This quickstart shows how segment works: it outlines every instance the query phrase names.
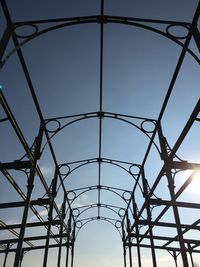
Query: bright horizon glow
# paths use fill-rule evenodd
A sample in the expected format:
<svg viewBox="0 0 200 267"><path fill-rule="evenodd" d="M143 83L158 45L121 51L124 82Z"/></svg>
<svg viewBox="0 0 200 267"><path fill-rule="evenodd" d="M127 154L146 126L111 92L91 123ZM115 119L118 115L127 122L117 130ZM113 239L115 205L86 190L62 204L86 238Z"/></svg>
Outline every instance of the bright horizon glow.
<svg viewBox="0 0 200 267"><path fill-rule="evenodd" d="M197 172L194 172L192 181L190 185L189 186L190 191L195 194L200 194L200 171L195 171Z"/></svg>

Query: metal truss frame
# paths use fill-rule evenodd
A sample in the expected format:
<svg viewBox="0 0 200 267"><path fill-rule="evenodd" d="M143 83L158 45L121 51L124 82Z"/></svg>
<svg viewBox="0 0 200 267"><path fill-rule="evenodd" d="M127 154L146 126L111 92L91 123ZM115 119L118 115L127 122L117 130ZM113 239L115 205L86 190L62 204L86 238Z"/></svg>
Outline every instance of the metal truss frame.
<svg viewBox="0 0 200 267"><path fill-rule="evenodd" d="M178 255L182 260L184 267L194 266L193 253L200 253L200 238L188 239L183 236L190 231L200 231L200 218L190 224L182 224L179 214L179 208L200 209L200 203L183 202L177 200L191 182L195 173L200 169L200 164L181 160L176 154L183 141L193 126L199 122L200 101L198 101L175 145L171 149L162 131L162 118L185 56L187 52L200 64L200 58L189 47L191 39L195 41L198 50L200 50L200 36L197 25L200 13L199 3L192 22L172 21L113 16L104 15L104 0L101 1L101 15L16 22L12 22L5 0L1 0L1 6L7 22L7 26L0 42L0 60L2 69L13 53L17 53L21 65L40 119L40 128L32 146L29 146L2 91L0 90L0 103L7 117L0 119L1 123L10 123L27 154L13 162L4 162L0 163L1 172L4 177L21 197L21 201L5 203L0 203L0 209L5 209L23 207L23 214L21 224L8 225L0 220L0 230L8 230L14 237L0 241L1 253L5 253L4 267L6 267L8 253L15 253L14 267L20 267L25 253L39 249L44 251L43 267L47 266L49 252L51 248L58 248L57 266L61 267L61 254L66 253L65 267L73 267L74 259L74 246L77 234L88 223L95 220L102 220L112 224L121 235L124 255L124 267L133 265L132 249L136 248L138 266L142 267L142 248L150 249L152 258L152 266L157 267L159 263L156 257L156 250L164 250L169 252L173 258L176 267ZM44 118L40 108L22 50L24 45L41 35L54 30L74 25L90 23L99 24L100 30L100 79L99 89L100 95L99 110L94 112L53 118ZM159 115L157 119L138 117L128 115L105 112L102 107L104 36L104 29L108 23L123 24L148 30L166 37L181 47L181 52ZM99 149L97 157L74 162L64 162L60 165L57 160L52 143L54 136L65 128L74 123L91 119L99 119ZM116 160L102 157L102 122L103 118L122 121L134 127L150 140L141 164ZM102 164L109 164L122 170L133 178L135 182L134 191L102 185L101 180L101 168ZM93 164L98 164L98 184L72 190L68 190L64 183L76 169L81 171L81 167ZM145 164L152 147L155 147L163 163L162 167L158 175L154 180L154 184L150 188L145 172ZM50 187L46 183L45 178L38 164L41 156L46 147L49 148L54 164L55 173ZM71 207L73 203L80 195L93 190L97 193L97 203L76 208ZM120 198L126 204L126 208L103 203L100 196L104 189ZM166 200L156 197L155 191L163 176L167 178L170 200ZM14 177L10 174L10 170L23 171L27 176L27 193L23 192ZM46 192L41 198L35 200L31 197L36 175L38 176ZM175 175L180 171L193 170L179 190L175 193ZM26 228L42 227L46 229L46 235L25 237ZM185 27L188 33L185 37L179 38L170 33L170 29L175 26ZM178 233L174 236L155 235L154 230L157 226L166 229L173 229ZM33 34L25 36L19 36L15 30L28 25L34 30ZM43 220L36 208L41 205L46 206L48 211L48 220ZM162 218L171 207L175 223L162 221ZM62 206L58 207L55 201L56 195L60 189L64 194ZM97 209L97 216L80 218L88 209ZM140 190L143 197L143 205L138 209L136 190ZM37 222L28 222L28 214L30 210L34 213L38 220ZM101 217L101 209L106 209L110 211L111 217ZM11 38L15 48L6 54L6 49ZM155 207L163 207L156 217L152 218L152 212ZM145 123L150 123L154 128L150 131L145 128ZM44 245L34 245L34 241L44 240ZM57 226L59 233L54 233L51 226ZM53 130L48 125L53 122L55 126ZM112 218L112 214L116 214L118 219ZM162 245L155 243L161 241ZM137 169L136 174L132 169ZM54 243L49 243L53 239ZM127 264L127 254L129 259ZM141 231L144 227L145 231Z"/></svg>

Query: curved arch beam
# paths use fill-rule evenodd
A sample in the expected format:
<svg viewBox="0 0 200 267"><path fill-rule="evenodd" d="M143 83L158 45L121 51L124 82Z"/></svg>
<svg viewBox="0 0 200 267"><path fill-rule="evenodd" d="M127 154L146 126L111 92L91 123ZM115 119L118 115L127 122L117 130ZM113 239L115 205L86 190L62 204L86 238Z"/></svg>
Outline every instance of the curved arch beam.
<svg viewBox="0 0 200 267"><path fill-rule="evenodd" d="M121 116L123 117L123 115L119 114L109 113L103 112L103 117L105 118L114 119L127 123L136 128L144 134L150 140L151 140L159 154L161 155L161 153L156 143L152 140L151 136L149 136L147 131L145 131L141 126L141 128L134 123L131 122L123 118L118 117ZM93 113L87 113L91 116L87 116L87 114L82 114L83 117L73 120L63 125L64 126L59 126L59 128L55 131L54 132L44 145L41 151L42 154L46 146L50 140L55 137L55 135L65 128L72 124L86 119L97 118L99 117L99 112L95 112ZM138 116L137 120L138 119L144 120L141 122L150 121L153 123L156 123L156 121L152 119L148 119L140 118ZM47 124L48 123L52 121L59 121L55 119L57 118L53 119L47 120ZM47 130L48 132L48 129Z"/></svg>
<svg viewBox="0 0 200 267"><path fill-rule="evenodd" d="M69 176L71 174L75 171L82 167L90 164L96 163L100 162L99 161L98 157L97 159L93 159L92 163L87 161L83 163L78 166L77 166L73 169L71 171L69 166L69 171L63 179L62 182L64 182ZM135 179L134 173L133 175L130 170L128 170L124 167L118 164L113 162L103 161L103 157L101 160L101 164L102 163L113 165L122 169L123 170L135 180L136 183L137 181L136 177ZM143 193L143 190L140 184L138 182L138 185L142 193ZM57 191L58 191L61 185L62 184L60 184L57 189Z"/></svg>
<svg viewBox="0 0 200 267"><path fill-rule="evenodd" d="M104 186L100 186L100 188L99 188L98 184L97 186L89 187L85 189L85 190L80 193L76 195L76 197L70 200L69 198L70 203L70 207L76 199L85 193L91 191L99 189L102 190L108 191L115 194L123 200L127 205L127 203L126 199L122 198L124 197L120 195L120 194L110 187ZM129 192L131 196L131 192L127 191L129 190L124 190L124 192ZM68 193L73 192L75 191L72 190L70 191L68 191Z"/></svg>
<svg viewBox="0 0 200 267"><path fill-rule="evenodd" d="M1 68L10 57L13 54L19 49L29 42L33 39L44 34L49 32L55 30L69 26L78 25L84 24L99 23L103 20L104 23L112 23L117 24L115 23L121 24L138 27L148 30L163 36L170 40L174 42L183 48L184 44L176 39L176 38L170 35L166 32L164 32L151 26L150 26L143 24L145 21L146 23L150 22L149 20L141 20L132 18L116 16L103 16L103 19L102 17L98 15L99 16L90 16L78 18L72 18L67 21L67 22L57 25L55 25L37 32L24 40L17 46L8 53L2 61L1 64ZM188 28L190 25L190 23L178 22L174 23L169 21L168 25L179 25ZM188 48L186 50L200 65L200 60L194 52ZM23 23L14 23L17 27L21 26L30 25L34 25L34 21L32 22L28 22L27 24ZM151 20L151 22L152 23L168 24L167 23L166 21L165 23L161 21ZM140 21L143 22L143 23L139 23Z"/></svg>
<svg viewBox="0 0 200 267"><path fill-rule="evenodd" d="M76 215L73 214L76 219L78 219L80 215L81 215L87 211L95 208L99 207L99 204L97 203L94 204L82 206L78 208L74 208L74 210L72 207L72 212L76 210L78 210L79 213ZM106 204L101 203L100 206L100 208L103 208L108 209L115 213L121 220L123 216L122 217L119 213L119 210L122 209L124 210L124 214L125 213L125 209L121 207L118 207ZM116 210L114 209L118 209L118 213Z"/></svg>
<svg viewBox="0 0 200 267"><path fill-rule="evenodd" d="M118 222L122 223L120 221L109 218L103 217L93 217L89 218L82 220L76 222L81 222L81 226L79 227L75 227L79 230L76 233L76 239L77 237L77 236L81 229L86 225L91 222L96 221L94 220L99 220L104 221L109 223L117 230L120 235L121 239L122 238L122 234L119 229L119 227L116 227L116 223Z"/></svg>

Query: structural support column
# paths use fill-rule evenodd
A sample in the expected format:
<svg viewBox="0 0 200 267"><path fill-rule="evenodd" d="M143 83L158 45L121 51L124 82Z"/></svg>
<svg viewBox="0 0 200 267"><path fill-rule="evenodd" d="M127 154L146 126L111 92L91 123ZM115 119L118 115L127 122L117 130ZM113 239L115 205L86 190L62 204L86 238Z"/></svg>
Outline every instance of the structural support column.
<svg viewBox="0 0 200 267"><path fill-rule="evenodd" d="M21 254L19 266L21 267L22 266L22 262L24 257L24 253L25 253L22 249L22 254Z"/></svg>
<svg viewBox="0 0 200 267"><path fill-rule="evenodd" d="M0 67L1 69L4 63L2 59L3 59L3 56L7 47L9 41L12 34L13 29L13 25L7 25L7 27L0 41Z"/></svg>
<svg viewBox="0 0 200 267"><path fill-rule="evenodd" d="M69 256L70 242L71 228L71 224L72 216L70 211L70 213L68 223L68 233L67 237L66 250L66 265L64 266L68 267L69 260Z"/></svg>
<svg viewBox="0 0 200 267"><path fill-rule="evenodd" d="M16 252L14 264L14 267L20 267L20 263L22 255L22 250L25 233L26 226L31 199L32 192L34 185L34 181L37 165L37 160L39 159L40 155L40 150L42 141L43 131L43 127L41 123L39 133L36 139L35 152L34 150L33 159L34 157L32 165L30 172L30 175L28 179L27 192L27 193L24 210L21 224L21 228L19 236L19 239Z"/></svg>
<svg viewBox="0 0 200 267"><path fill-rule="evenodd" d="M132 257L131 244L131 240L130 233L131 235L130 230L130 222L128 214L128 210L126 214L127 226L128 240L128 244L129 258L129 266L132 267Z"/></svg>
<svg viewBox="0 0 200 267"><path fill-rule="evenodd" d="M66 267L68 267L69 257L69 243L67 240L66 249Z"/></svg>
<svg viewBox="0 0 200 267"><path fill-rule="evenodd" d="M175 264L175 267L178 267L177 260L177 255L175 251L173 251L173 256Z"/></svg>
<svg viewBox="0 0 200 267"><path fill-rule="evenodd" d="M74 252L75 238L75 223L74 226L72 234L72 241L71 256L71 267L73 267L74 263Z"/></svg>
<svg viewBox="0 0 200 267"><path fill-rule="evenodd" d="M61 257L62 250L63 234L63 225L65 217L66 201L66 195L64 195L64 198L62 206L62 215L60 229L59 235L60 235L59 251L58 252L58 260L57 267L60 267Z"/></svg>
<svg viewBox="0 0 200 267"><path fill-rule="evenodd" d="M7 244L7 246L4 259L3 267L6 267L6 264L9 251L10 245L11 244Z"/></svg>
<svg viewBox="0 0 200 267"><path fill-rule="evenodd" d="M4 267L6 267L6 263L8 255L8 252L6 252L5 255L3 266Z"/></svg>
<svg viewBox="0 0 200 267"><path fill-rule="evenodd" d="M125 233L124 226L122 226L122 235L123 249L123 253L124 263L124 267L126 267L127 266L126 261L126 246Z"/></svg>
<svg viewBox="0 0 200 267"><path fill-rule="evenodd" d="M177 229L178 236L179 238L179 242L183 264L184 267L189 267L189 265L187 257L186 247L185 247L183 235L181 227L181 223L177 205L176 204L175 187L174 182L171 171L172 161L171 157L169 157L167 150L167 145L165 137L164 137L162 132L161 125L159 125L158 128L158 132L161 149L162 154L162 158L164 162L165 169L165 173L168 181L168 185L170 196L171 198L173 211Z"/></svg>
<svg viewBox="0 0 200 267"><path fill-rule="evenodd" d="M54 178L53 177L52 186L52 191L50 197L50 205L48 215L48 226L46 240L44 256L43 263L43 267L46 267L47 265L48 256L49 246L51 230L52 219L53 211L54 200L56 196L57 180L58 173L56 169L55 171Z"/></svg>
<svg viewBox="0 0 200 267"><path fill-rule="evenodd" d="M152 219L151 211L150 207L149 198L148 186L144 171L143 169L141 173L142 177L143 188L144 192L144 196L146 200L146 206L147 216L148 228L149 226L150 240L151 249L152 259L153 267L157 267L157 263L155 249L154 245L153 232L151 223Z"/></svg>
<svg viewBox="0 0 200 267"><path fill-rule="evenodd" d="M136 238L137 244L137 249L138 263L138 267L142 267L141 262L140 244L139 243L139 234L138 219L137 205L136 204L134 195L133 194L132 198L133 214L135 221Z"/></svg>
<svg viewBox="0 0 200 267"><path fill-rule="evenodd" d="M197 24L193 31L193 35L194 39L200 53L200 35L199 31L197 27Z"/></svg>
<svg viewBox="0 0 200 267"><path fill-rule="evenodd" d="M194 267L195 267L195 265L193 259L192 251L190 243L188 243L188 248L191 262L191 266Z"/></svg>

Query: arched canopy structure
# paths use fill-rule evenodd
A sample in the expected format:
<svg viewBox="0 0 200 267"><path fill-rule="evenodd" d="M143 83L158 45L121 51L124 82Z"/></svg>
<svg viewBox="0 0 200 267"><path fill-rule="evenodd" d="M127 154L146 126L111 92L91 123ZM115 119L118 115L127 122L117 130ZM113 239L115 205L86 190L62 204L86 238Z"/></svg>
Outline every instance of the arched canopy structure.
<svg viewBox="0 0 200 267"><path fill-rule="evenodd" d="M84 230L86 225L93 228L100 220L110 224L120 235L124 267L133 266L143 267L150 266L175 266L194 267L200 260L200 211L198 184L200 168L198 145L200 116L199 87L200 40L199 27L200 4L196 0L180 8L178 0L166 6L165 11L158 0L152 10L148 2L145 7L135 1L80 1L74 10L74 3L50 3L48 8L43 1L37 9L37 16L33 15L36 5L34 1L29 2L33 13L29 13L25 2L17 4L2 0L0 18L2 22L0 49L0 62L2 77L0 88L0 144L2 153L0 164L2 187L0 197L0 208L2 212L0 220L0 263L4 266L22 267L28 261L44 267L76 266L76 257L81 257L79 253L74 253L78 233ZM38 258L31 255L35 251L41 251ZM56 251L56 258L49 252ZM160 8L160 12L155 12L156 6Z"/></svg>

